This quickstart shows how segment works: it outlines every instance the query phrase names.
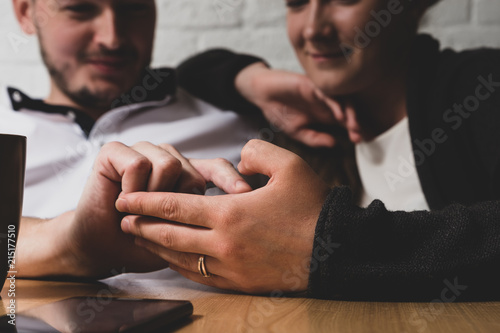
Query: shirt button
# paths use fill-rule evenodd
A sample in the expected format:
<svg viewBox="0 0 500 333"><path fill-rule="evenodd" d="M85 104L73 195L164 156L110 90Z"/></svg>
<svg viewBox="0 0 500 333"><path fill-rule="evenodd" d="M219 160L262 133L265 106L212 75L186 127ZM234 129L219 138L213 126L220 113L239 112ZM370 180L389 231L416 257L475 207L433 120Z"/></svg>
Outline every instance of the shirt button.
<svg viewBox="0 0 500 333"><path fill-rule="evenodd" d="M13 92L12 97L15 102L20 103L22 101L22 97L20 93L18 91L14 91L16 92Z"/></svg>
<svg viewBox="0 0 500 333"><path fill-rule="evenodd" d="M76 115L74 111L69 110L67 113L68 118L69 118L74 121L76 119Z"/></svg>

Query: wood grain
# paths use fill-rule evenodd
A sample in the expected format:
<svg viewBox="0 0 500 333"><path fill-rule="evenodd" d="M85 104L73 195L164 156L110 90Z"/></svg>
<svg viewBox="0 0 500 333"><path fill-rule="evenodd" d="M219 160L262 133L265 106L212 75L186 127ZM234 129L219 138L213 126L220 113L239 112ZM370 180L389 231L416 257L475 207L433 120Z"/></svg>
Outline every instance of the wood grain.
<svg viewBox="0 0 500 333"><path fill-rule="evenodd" d="M299 333L316 332L424 333L429 332L451 333L472 332L479 333L500 332L500 302L472 303L392 303L325 301L297 297L277 298L243 295L219 290L191 282L171 271L167 270L151 274L128 274L94 283L81 283L23 280L16 280L16 303L18 312L55 301L75 296L84 296L95 297L112 294L118 297L127 297L165 299L181 299L190 300L194 306L194 314L191 322L181 327L176 332L295 332ZM5 314L5 308L10 300L5 286L1 294L4 305L0 312Z"/></svg>

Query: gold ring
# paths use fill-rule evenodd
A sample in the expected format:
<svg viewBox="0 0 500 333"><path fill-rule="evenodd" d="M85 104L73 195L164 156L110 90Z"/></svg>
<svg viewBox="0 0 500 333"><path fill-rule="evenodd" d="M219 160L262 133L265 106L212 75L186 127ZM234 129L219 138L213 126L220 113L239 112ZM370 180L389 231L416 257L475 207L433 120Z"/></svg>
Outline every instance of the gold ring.
<svg viewBox="0 0 500 333"><path fill-rule="evenodd" d="M205 265L205 255L200 255L199 259L198 260L198 270L201 275L206 278L210 277L211 276L208 272Z"/></svg>

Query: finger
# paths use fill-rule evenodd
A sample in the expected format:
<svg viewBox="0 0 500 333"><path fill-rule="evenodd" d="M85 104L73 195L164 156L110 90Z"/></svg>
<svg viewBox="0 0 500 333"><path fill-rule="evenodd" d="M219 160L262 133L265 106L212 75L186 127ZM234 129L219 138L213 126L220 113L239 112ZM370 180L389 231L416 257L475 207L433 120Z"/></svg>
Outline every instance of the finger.
<svg viewBox="0 0 500 333"><path fill-rule="evenodd" d="M212 213L219 209L220 203L218 197L203 196L197 195L177 193L139 192L133 193L121 194L115 205L120 212L138 215L156 217L165 220L173 221L190 225L210 228L218 222L214 219L217 215Z"/></svg>
<svg viewBox="0 0 500 333"><path fill-rule="evenodd" d="M292 137L297 140L311 147L316 148L323 148L321 147L331 148L335 146L336 142L335 138L333 135L315 130L313 129L305 128L300 130Z"/></svg>
<svg viewBox="0 0 500 333"><path fill-rule="evenodd" d="M198 262L201 256L201 254L180 252L165 248L157 244L141 238L136 238L135 244L146 249L152 253L170 263L170 264L195 273L199 273L198 266ZM225 266L217 259L209 256L205 256L205 267L210 274L219 275L226 273Z"/></svg>
<svg viewBox="0 0 500 333"><path fill-rule="evenodd" d="M357 117L354 107L350 106L349 105L346 109L346 125L347 129L353 131L360 132L360 128Z"/></svg>
<svg viewBox="0 0 500 333"><path fill-rule="evenodd" d="M191 159L191 163L207 182L213 182L214 184L225 192L232 194L248 192L252 190L251 186L244 180L234 167L232 163L224 159L220 158L211 160Z"/></svg>
<svg viewBox="0 0 500 333"><path fill-rule="evenodd" d="M250 140L244 147L241 153L241 161L238 168L241 173L246 175L259 174L263 174L271 178L275 175L283 171L283 165L287 165L289 163L302 160L297 155L289 151L264 141L260 140Z"/></svg>
<svg viewBox="0 0 500 333"><path fill-rule="evenodd" d="M206 187L206 183L201 174L191 165L190 161L181 154L176 148L171 145L167 144L160 144L159 146L163 149L167 151L174 156L180 161L182 166L182 170L176 185L175 192L186 193L204 194Z"/></svg>
<svg viewBox="0 0 500 333"><path fill-rule="evenodd" d="M320 98L321 94L317 92L318 90L310 79L306 80L301 80L299 84L299 90L301 95L308 104L305 105L306 109L301 111L314 117L316 121L318 121L321 123L330 124L335 120L331 113L327 104Z"/></svg>
<svg viewBox="0 0 500 333"><path fill-rule="evenodd" d="M121 227L124 232L137 236L159 245L165 248L177 251L193 253L202 253L211 254L211 250L215 243L212 239L209 229L204 229L195 227L188 225L171 222L159 219L150 218L141 216L127 216L122 219Z"/></svg>
<svg viewBox="0 0 500 333"><path fill-rule="evenodd" d="M348 131L351 142L358 143L362 141L361 129L358 121L356 113L353 107L349 105L346 109L346 128Z"/></svg>
<svg viewBox="0 0 500 333"><path fill-rule="evenodd" d="M145 156L151 161L152 169L148 184L146 190L149 192L160 191L173 191L174 188L183 169L183 165L177 158L167 151L158 146L148 142L140 142L131 147L131 148Z"/></svg>
<svg viewBox="0 0 500 333"><path fill-rule="evenodd" d="M104 145L100 152L95 164L94 171L111 180L122 184L122 191L126 193L146 190L148 185L152 165L148 158L138 152L123 144L118 142L113 142Z"/></svg>
<svg viewBox="0 0 500 333"><path fill-rule="evenodd" d="M340 124L344 124L345 120L345 116L344 111L340 103L330 98L325 95L318 89L316 89L316 93L319 97L328 107L333 114L336 121L340 123Z"/></svg>

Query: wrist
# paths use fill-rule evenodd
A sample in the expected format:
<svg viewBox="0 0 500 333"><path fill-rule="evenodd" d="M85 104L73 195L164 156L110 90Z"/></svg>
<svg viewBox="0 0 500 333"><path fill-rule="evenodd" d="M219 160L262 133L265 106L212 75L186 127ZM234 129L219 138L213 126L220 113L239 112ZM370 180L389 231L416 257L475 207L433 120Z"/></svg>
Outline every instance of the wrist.
<svg viewBox="0 0 500 333"><path fill-rule="evenodd" d="M41 220L43 219L24 218L22 219L16 254L18 266L18 273L20 277L29 278L34 278L64 276L84 276L83 272L80 272L82 265L79 265L74 249L67 231L71 221L74 217L74 212L67 212L53 219Z"/></svg>
<svg viewBox="0 0 500 333"><path fill-rule="evenodd" d="M245 68L239 72L235 79L235 86L237 91L248 101L259 107L257 87L258 89L257 78L264 73L271 71L263 62L259 62L250 65Z"/></svg>

